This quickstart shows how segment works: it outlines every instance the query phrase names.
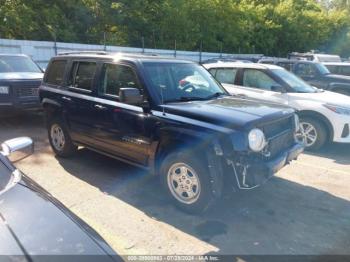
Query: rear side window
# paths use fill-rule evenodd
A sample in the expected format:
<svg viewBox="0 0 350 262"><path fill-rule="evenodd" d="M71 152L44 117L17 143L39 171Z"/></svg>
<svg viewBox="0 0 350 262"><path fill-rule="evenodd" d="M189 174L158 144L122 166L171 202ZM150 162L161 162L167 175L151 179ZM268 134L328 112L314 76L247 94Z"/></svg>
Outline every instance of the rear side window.
<svg viewBox="0 0 350 262"><path fill-rule="evenodd" d="M72 87L80 89L87 91L91 91L93 88L93 83L96 70L96 63L94 62L74 62L73 65L69 83Z"/></svg>
<svg viewBox="0 0 350 262"><path fill-rule="evenodd" d="M119 92L120 88L137 88L141 90L137 77L134 72L129 66L112 64L104 64L103 66L101 82L100 89L100 93L108 95L119 96Z"/></svg>
<svg viewBox="0 0 350 262"><path fill-rule="evenodd" d="M216 75L215 76L217 80L221 83L228 84L234 84L235 82L236 75L237 73L237 69L233 68L220 68L222 69L217 69Z"/></svg>
<svg viewBox="0 0 350 262"><path fill-rule="evenodd" d="M61 85L63 81L65 69L67 62L66 60L54 60L56 61L52 61L49 67L46 71L45 80L46 83L54 85Z"/></svg>

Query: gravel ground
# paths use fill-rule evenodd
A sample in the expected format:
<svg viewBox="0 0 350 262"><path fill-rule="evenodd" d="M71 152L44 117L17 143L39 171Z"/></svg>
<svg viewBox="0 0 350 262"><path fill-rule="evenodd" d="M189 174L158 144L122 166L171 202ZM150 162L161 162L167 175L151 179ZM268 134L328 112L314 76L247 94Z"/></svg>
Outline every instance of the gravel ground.
<svg viewBox="0 0 350 262"><path fill-rule="evenodd" d="M23 172L36 181L70 209L98 231L115 250L123 255L172 254L198 255L209 254L238 254L242 255L267 254L309 254L313 255L330 254L350 254L350 145L331 144L320 152L312 154L306 153L281 171L265 185L253 191L232 194L226 197L210 213L200 216L191 216L183 213L172 206L164 197L157 178L151 176L144 171L82 148L72 159L57 159L49 146L44 122L40 114L26 114L14 118L0 119L0 141L24 135L32 137L35 142L35 154L17 164Z"/></svg>

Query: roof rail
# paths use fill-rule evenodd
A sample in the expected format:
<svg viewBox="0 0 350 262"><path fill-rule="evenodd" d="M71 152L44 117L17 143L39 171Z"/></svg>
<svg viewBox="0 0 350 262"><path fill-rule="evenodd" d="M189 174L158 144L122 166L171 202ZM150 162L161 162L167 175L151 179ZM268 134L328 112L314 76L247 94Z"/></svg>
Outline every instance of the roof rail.
<svg viewBox="0 0 350 262"><path fill-rule="evenodd" d="M89 51L78 51L62 52L58 53L59 56L62 55L79 54L92 54L101 55L105 55L109 54L108 52L104 51L93 51L87 50Z"/></svg>

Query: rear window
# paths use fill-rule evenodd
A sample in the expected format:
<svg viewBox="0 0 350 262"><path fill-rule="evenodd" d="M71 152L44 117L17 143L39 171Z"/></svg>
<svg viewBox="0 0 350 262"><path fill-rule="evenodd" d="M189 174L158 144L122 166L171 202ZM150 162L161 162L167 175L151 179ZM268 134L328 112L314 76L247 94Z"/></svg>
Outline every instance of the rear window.
<svg viewBox="0 0 350 262"><path fill-rule="evenodd" d="M63 81L65 69L67 62L66 60L56 60L52 62L51 63L49 67L46 72L45 77L45 82L49 84L56 85L61 85Z"/></svg>

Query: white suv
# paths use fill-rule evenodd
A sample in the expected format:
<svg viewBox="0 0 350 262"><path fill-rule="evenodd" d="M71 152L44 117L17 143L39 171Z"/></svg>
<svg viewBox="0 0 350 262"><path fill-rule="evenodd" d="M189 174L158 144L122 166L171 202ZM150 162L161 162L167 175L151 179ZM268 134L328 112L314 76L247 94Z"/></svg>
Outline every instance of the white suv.
<svg viewBox="0 0 350 262"><path fill-rule="evenodd" d="M268 101L291 106L297 110L300 118L300 131L297 138L306 144L306 148L315 150L321 148L327 141L331 141L343 143L350 143L350 133L349 129L350 121L350 97L336 93L322 90L311 86L293 74L280 67L274 65L260 64L226 63L205 64L204 65L215 78L224 85L227 91L234 95Z"/></svg>

